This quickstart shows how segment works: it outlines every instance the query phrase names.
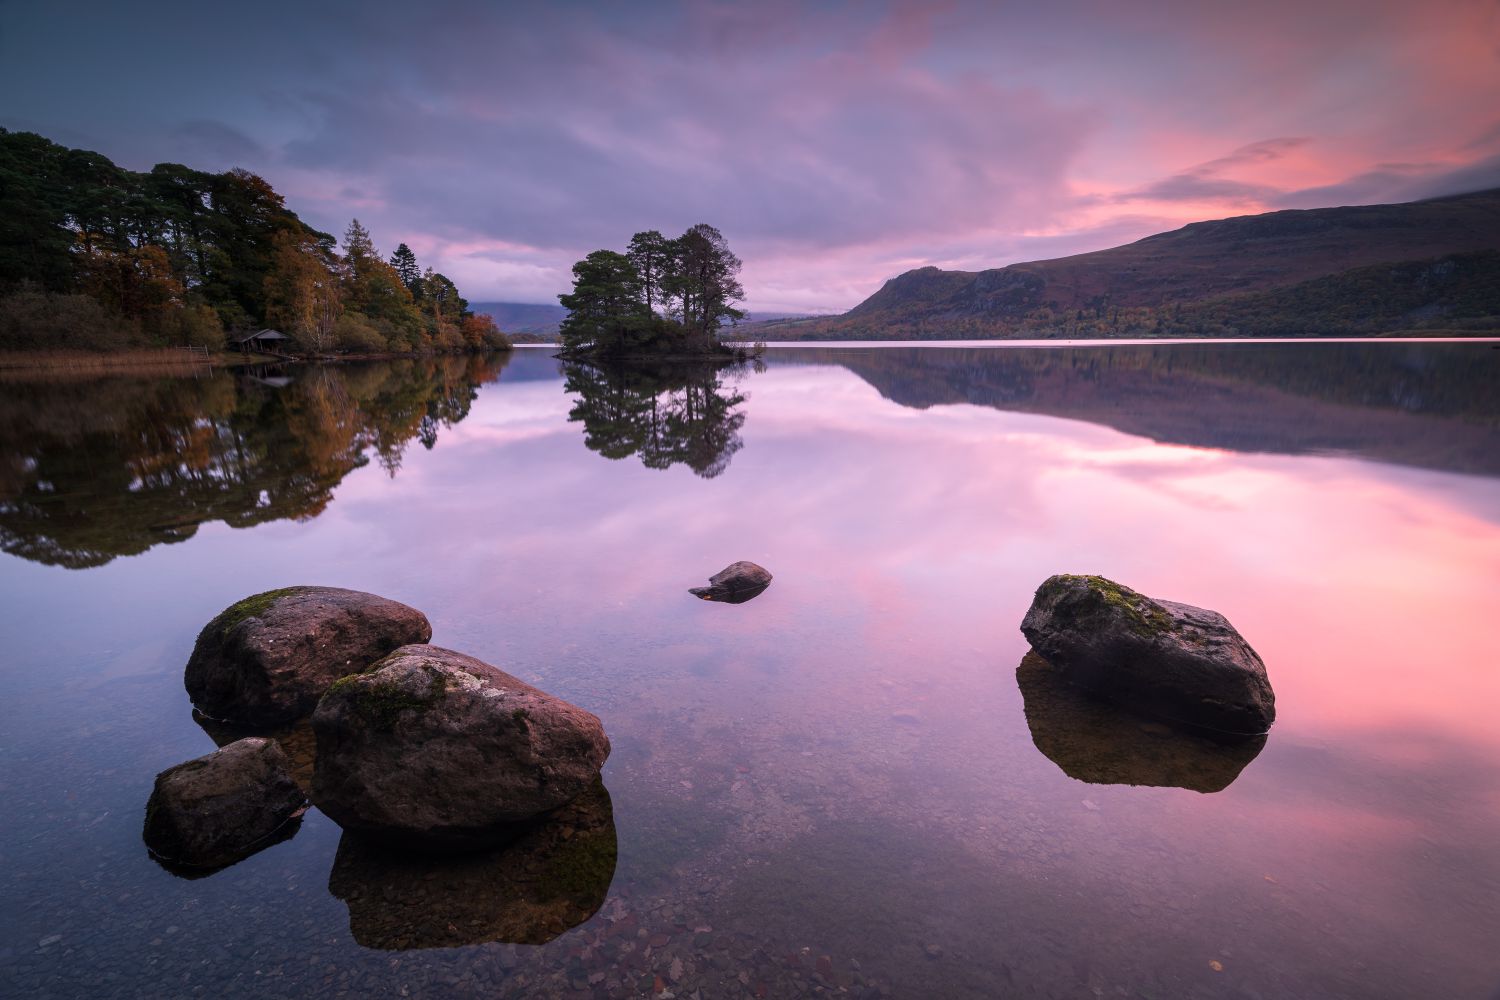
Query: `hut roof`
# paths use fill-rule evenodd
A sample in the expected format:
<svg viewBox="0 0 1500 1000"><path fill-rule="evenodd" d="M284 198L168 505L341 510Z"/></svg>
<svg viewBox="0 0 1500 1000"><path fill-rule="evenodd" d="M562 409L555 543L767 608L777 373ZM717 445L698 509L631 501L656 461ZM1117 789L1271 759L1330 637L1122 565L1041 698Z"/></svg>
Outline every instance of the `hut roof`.
<svg viewBox="0 0 1500 1000"><path fill-rule="evenodd" d="M236 343L242 343L257 340L291 340L288 336L272 329L263 329L237 338Z"/></svg>

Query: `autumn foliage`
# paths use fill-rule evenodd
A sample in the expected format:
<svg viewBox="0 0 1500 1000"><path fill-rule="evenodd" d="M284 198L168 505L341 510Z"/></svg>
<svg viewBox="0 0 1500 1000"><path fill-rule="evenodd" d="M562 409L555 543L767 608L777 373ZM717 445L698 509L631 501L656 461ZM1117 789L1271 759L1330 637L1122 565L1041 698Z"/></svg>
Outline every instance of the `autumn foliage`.
<svg viewBox="0 0 1500 1000"><path fill-rule="evenodd" d="M451 280L431 270L419 271L415 254L403 243L387 263L356 219L344 234L342 253L334 237L305 225L266 180L242 169L210 174L176 164L160 164L144 173L122 169L100 154L63 147L35 134L0 129L0 349L113 349L144 345L225 346L226 333L270 326L292 337L302 353L435 353L508 348L508 342L488 318L473 315Z"/></svg>

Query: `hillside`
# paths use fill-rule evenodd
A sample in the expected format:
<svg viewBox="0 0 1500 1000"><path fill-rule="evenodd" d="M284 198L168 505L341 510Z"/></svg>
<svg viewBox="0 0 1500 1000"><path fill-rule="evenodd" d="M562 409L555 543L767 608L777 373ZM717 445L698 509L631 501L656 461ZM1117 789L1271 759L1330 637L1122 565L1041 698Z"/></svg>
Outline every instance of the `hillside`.
<svg viewBox="0 0 1500 1000"><path fill-rule="evenodd" d="M471 308L474 312L489 315L503 331L509 334L534 334L555 336L562 321L567 315L567 310L560 305L501 302L482 302L473 304Z"/></svg>
<svg viewBox="0 0 1500 1000"><path fill-rule="evenodd" d="M1412 203L1286 211L1197 223L1108 250L975 272L920 268L892 278L875 294L840 317L773 325L764 334L774 339L903 338L1042 336L1219 336L1296 333L1378 333L1395 329L1500 328L1500 253L1500 193L1499 189Z"/></svg>

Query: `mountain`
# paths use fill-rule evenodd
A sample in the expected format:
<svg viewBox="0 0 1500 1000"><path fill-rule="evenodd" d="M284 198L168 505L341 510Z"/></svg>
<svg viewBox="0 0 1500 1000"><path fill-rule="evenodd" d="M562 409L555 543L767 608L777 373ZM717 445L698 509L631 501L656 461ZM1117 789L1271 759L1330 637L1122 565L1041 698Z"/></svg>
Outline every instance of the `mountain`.
<svg viewBox="0 0 1500 1000"><path fill-rule="evenodd" d="M490 315L503 332L519 343L537 342L554 339L569 310L559 305L500 302L482 302L469 305L472 312ZM802 314L754 311L747 314L741 325L755 324L758 331L763 324L803 318Z"/></svg>
<svg viewBox="0 0 1500 1000"><path fill-rule="evenodd" d="M476 313L489 314L504 333L555 335L561 322L567 315L567 310L560 305L501 302L481 302L470 304L470 310Z"/></svg>
<svg viewBox="0 0 1500 1000"><path fill-rule="evenodd" d="M922 268L901 274L843 316L770 325L763 334L772 339L910 338L1295 335L1445 329L1500 329L1500 189L1410 203L1286 211L1196 223L1113 249L974 272Z"/></svg>

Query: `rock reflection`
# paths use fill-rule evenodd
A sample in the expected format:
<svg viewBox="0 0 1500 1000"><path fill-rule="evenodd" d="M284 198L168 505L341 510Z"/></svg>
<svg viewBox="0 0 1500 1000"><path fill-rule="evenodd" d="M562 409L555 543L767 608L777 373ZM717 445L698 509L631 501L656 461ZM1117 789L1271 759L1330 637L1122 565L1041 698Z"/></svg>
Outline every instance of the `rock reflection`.
<svg viewBox="0 0 1500 1000"><path fill-rule="evenodd" d="M616 867L617 841L610 797L602 781L501 850L482 854L438 857L392 851L345 833L340 842L329 881L329 892L348 906L351 934L364 947L391 950L451 947L489 942L542 945L589 919L604 904Z"/></svg>
<svg viewBox="0 0 1500 1000"><path fill-rule="evenodd" d="M201 523L218 520L239 528L282 519L311 519L324 511L342 478L374 458L393 476L400 467L403 451L414 438L431 449L440 430L465 418L480 384L497 378L509 355L435 358L364 365L299 367L290 382L279 384L285 376L218 371L204 378L171 377L25 381L8 380L0 394L0 550L41 563L83 569L192 537Z"/></svg>
<svg viewBox="0 0 1500 1000"><path fill-rule="evenodd" d="M733 456L743 445L738 433L746 417L739 407L747 398L736 390L730 379L744 371L743 367L699 363L653 365L564 365L565 389L578 397L568 419L584 423L586 447L611 460L636 455L647 468L661 469L684 463L702 478L715 478L727 468Z"/></svg>
<svg viewBox="0 0 1500 1000"><path fill-rule="evenodd" d="M147 849L145 853L162 869L179 878L190 881L209 877L236 865L276 845L292 839L300 830L304 816L300 813L285 822L266 838L255 843L252 849L228 863L210 867L199 867L182 864L168 860Z"/></svg>
<svg viewBox="0 0 1500 1000"><path fill-rule="evenodd" d="M1221 743L1130 714L1105 702L1093 699L1066 682L1060 673L1035 652L1028 652L1016 670L1017 682L1023 697L1026 719L1036 748L1069 776L1088 783L1183 788L1203 793L1218 792L1231 784L1264 747L1265 736L1235 743Z"/></svg>

